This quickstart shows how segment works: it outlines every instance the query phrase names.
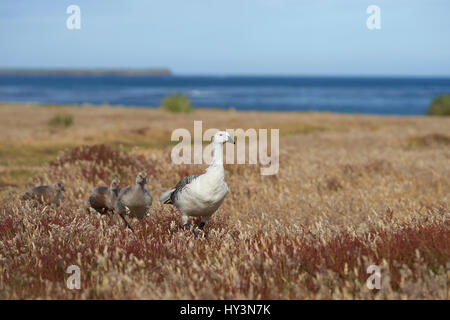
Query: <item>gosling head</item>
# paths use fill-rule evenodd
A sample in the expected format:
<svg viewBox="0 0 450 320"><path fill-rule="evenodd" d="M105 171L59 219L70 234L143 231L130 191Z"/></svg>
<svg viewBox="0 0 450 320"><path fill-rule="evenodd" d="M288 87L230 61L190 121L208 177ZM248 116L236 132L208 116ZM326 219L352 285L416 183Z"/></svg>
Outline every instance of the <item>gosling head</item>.
<svg viewBox="0 0 450 320"><path fill-rule="evenodd" d="M213 143L219 143L224 144L227 142L234 144L236 144L235 143L231 136L228 132L224 131L219 131L214 135L213 139Z"/></svg>
<svg viewBox="0 0 450 320"><path fill-rule="evenodd" d="M141 171L143 172L139 172L136 178L136 184L139 184L143 186L144 185L147 183L147 175L145 171Z"/></svg>
<svg viewBox="0 0 450 320"><path fill-rule="evenodd" d="M120 188L120 180L118 179L113 179L111 182L110 187L111 191L118 193Z"/></svg>
<svg viewBox="0 0 450 320"><path fill-rule="evenodd" d="M53 188L58 191L65 191L65 189L62 183L63 182L59 182L59 181L53 184Z"/></svg>

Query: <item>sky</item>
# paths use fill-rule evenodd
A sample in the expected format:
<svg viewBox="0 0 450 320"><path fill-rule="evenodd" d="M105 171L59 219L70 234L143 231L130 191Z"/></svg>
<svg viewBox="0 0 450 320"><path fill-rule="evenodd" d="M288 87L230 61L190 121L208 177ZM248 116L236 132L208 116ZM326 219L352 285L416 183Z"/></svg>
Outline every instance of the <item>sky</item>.
<svg viewBox="0 0 450 320"><path fill-rule="evenodd" d="M0 68L169 68L174 74L187 75L257 75L406 76L450 76L450 0L213 0L38 0L1 0L0 5ZM65 12L69 5L78 5L81 10L81 30L69 30L65 24L70 15ZM369 30L366 25L369 15L366 10L369 5L378 5L381 11L381 30Z"/></svg>

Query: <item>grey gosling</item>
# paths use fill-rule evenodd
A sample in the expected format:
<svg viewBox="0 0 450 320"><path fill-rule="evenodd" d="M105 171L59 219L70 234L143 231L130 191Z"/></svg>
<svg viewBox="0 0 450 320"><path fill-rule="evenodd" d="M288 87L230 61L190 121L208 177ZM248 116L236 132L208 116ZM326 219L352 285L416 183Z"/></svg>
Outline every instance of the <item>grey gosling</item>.
<svg viewBox="0 0 450 320"><path fill-rule="evenodd" d="M27 200L35 200L41 203L46 204L53 204L59 206L62 201L64 201L64 196L62 192L66 190L61 182L57 182L52 185L46 185L34 187L30 189L23 195L22 199L26 201Z"/></svg>
<svg viewBox="0 0 450 320"><path fill-rule="evenodd" d="M113 216L115 203L117 199L120 189L120 181L117 179L113 179L109 187L105 186L99 186L92 189L90 195L86 201L86 209L89 213L89 208L92 208L101 214L105 214L110 216L110 218Z"/></svg>
<svg viewBox="0 0 450 320"><path fill-rule="evenodd" d="M146 172L139 172L136 178L136 184L133 186L129 186L121 190L118 197L116 202L115 207L116 212L120 215L124 222L127 227L133 230L127 221L125 217L128 213L127 212L127 208L130 215L139 219L143 219L147 214L148 211L152 204L152 197L148 191L145 187L145 185L147 182L147 176Z"/></svg>

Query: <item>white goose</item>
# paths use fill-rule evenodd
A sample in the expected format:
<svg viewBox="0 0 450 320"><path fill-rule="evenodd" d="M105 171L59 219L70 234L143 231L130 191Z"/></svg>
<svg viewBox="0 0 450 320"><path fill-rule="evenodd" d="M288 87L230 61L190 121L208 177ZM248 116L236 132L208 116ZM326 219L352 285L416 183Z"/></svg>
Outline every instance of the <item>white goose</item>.
<svg viewBox="0 0 450 320"><path fill-rule="evenodd" d="M213 158L211 163L204 173L185 177L179 181L175 188L164 192L160 199L161 203L175 205L181 214L181 220L185 228L190 228L188 221L188 216L201 216L201 220L199 228L202 229L215 211L219 208L228 192L228 187L224 179L223 154L223 144L227 142L235 143L227 131L219 131L214 136L212 141L213 147Z"/></svg>

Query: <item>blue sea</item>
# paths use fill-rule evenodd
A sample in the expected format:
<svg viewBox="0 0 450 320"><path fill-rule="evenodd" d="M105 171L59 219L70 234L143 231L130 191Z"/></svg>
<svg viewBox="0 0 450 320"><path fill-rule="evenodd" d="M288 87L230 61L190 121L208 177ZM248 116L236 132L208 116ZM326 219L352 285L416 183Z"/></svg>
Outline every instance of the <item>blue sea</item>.
<svg viewBox="0 0 450 320"><path fill-rule="evenodd" d="M181 92L189 96L193 105L198 108L234 108L238 110L283 111L328 111L342 113L354 113L384 115L423 115L434 98L441 94L450 93L450 78L397 78L345 77L305 77L219 76L144 76L108 75L0 75L0 102L20 102L54 104L103 104L145 107L155 107L160 105L163 98L172 93Z"/></svg>

